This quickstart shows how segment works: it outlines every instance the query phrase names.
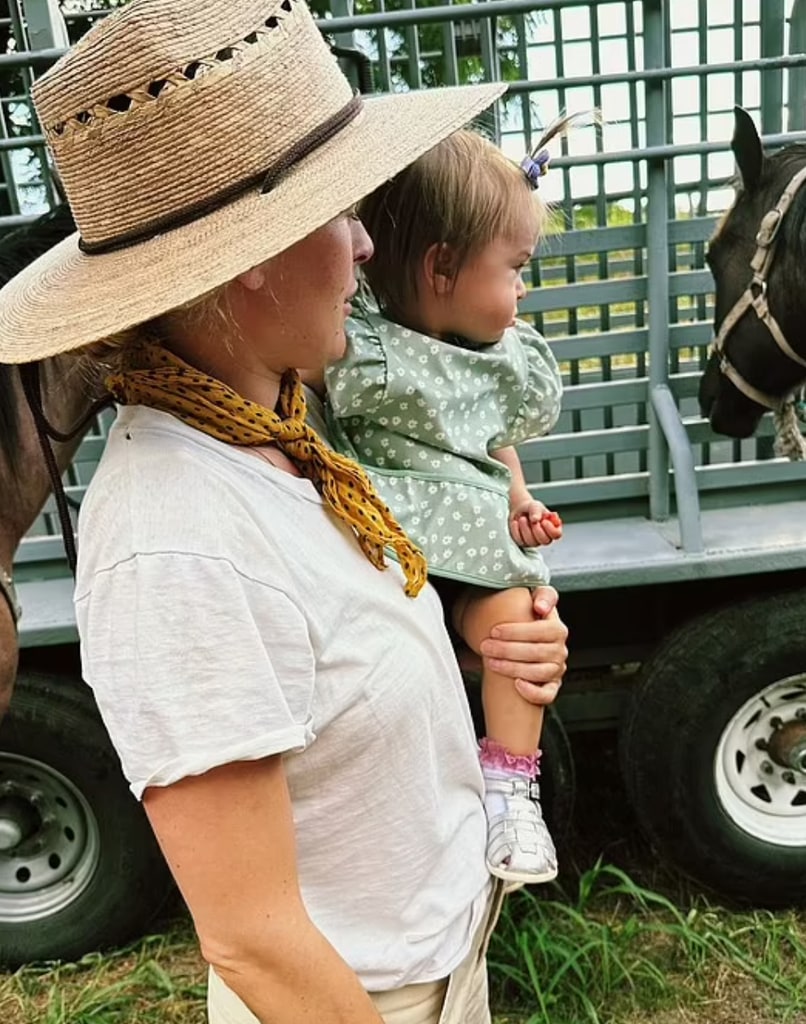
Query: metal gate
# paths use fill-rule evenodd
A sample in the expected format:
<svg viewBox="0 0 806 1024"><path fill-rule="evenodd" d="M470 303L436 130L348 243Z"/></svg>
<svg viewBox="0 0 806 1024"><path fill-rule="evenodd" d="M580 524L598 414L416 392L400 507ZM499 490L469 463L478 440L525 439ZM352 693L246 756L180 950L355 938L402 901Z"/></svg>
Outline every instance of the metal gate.
<svg viewBox="0 0 806 1024"><path fill-rule="evenodd" d="M545 501L570 520L641 514L655 521L678 516L682 549L693 553L702 549L700 507L782 501L806 478L806 466L772 458L769 416L754 439L735 443L716 438L697 410L695 393L711 332L712 280L703 257L718 214L731 203L733 162L729 149L735 103L747 108L760 126L768 149L806 136L806 0L509 0L433 5L410 0L363 2L355 15L350 0L337 0L319 10L321 27L339 46L356 46L371 57L375 89L402 90L503 77L511 84L506 100L482 124L517 159L559 112L598 111L599 123L573 129L559 145L541 190L554 204L553 231L540 245L521 310L548 336L563 367L566 389L562 418L551 436L522 447L527 477ZM27 90L30 80L54 59L62 42L55 0L8 0L8 16L0 19L10 52L0 56L0 165L4 179L0 196L0 230L19 224L53 201L54 194ZM60 5L71 40L103 13L101 0L66 0ZM80 459L70 483L77 493L87 483ZM90 469L100 441L96 436L84 447ZM52 522L37 529L51 534Z"/></svg>

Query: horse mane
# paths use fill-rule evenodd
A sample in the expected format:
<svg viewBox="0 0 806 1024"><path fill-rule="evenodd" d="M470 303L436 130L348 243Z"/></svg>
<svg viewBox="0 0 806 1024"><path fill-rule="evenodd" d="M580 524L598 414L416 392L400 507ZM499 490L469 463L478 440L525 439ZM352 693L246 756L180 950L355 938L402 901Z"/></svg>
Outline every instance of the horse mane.
<svg viewBox="0 0 806 1024"><path fill-rule="evenodd" d="M75 230L75 226L71 211L66 203L61 203L29 223L13 230L0 238L0 288L25 267ZM13 472L17 469L18 449L20 437L20 420L18 408L18 373L15 366L0 363L0 457L5 460Z"/></svg>

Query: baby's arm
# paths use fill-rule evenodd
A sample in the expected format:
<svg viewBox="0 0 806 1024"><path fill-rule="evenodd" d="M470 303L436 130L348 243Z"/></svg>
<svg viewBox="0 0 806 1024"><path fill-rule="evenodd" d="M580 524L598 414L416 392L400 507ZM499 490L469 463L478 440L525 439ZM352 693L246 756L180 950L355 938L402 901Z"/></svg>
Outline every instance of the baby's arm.
<svg viewBox="0 0 806 1024"><path fill-rule="evenodd" d="M509 499L509 527L512 538L519 546L526 547L547 545L562 537L562 525L558 514L549 511L545 505L532 497L527 487L520 459L514 446L508 446L489 453L501 462L510 470L511 480Z"/></svg>

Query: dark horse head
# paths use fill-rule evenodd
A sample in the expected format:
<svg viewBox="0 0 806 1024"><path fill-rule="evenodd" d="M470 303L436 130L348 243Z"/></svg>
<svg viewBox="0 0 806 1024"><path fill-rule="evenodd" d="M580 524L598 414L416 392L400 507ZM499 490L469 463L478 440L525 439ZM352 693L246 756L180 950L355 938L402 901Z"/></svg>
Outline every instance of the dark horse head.
<svg viewBox="0 0 806 1024"><path fill-rule="evenodd" d="M31 222L0 238L0 287L31 262L75 230L73 218L67 203L62 203ZM0 459L4 459L13 467L18 453L19 423L16 383L17 367L0 364Z"/></svg>
<svg viewBox="0 0 806 1024"><path fill-rule="evenodd" d="M737 106L732 146L740 175L735 202L722 221L710 243L707 258L715 280L715 340L699 390L700 408L715 431L737 438L751 436L766 409L775 409L806 381L806 144L792 145L770 156L764 154L757 130L748 114Z"/></svg>

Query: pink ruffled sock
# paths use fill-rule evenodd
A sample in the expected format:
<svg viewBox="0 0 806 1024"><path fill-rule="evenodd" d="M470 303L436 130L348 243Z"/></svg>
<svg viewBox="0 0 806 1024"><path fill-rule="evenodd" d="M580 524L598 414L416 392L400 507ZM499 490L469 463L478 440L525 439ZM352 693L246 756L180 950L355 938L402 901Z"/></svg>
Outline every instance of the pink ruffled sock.
<svg viewBox="0 0 806 1024"><path fill-rule="evenodd" d="M481 764L484 771L500 772L506 775L516 774L532 779L540 775L539 766L541 750L536 750L533 755L514 755L502 744L485 737L479 741L479 755Z"/></svg>

